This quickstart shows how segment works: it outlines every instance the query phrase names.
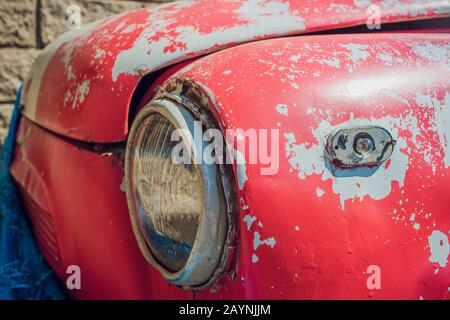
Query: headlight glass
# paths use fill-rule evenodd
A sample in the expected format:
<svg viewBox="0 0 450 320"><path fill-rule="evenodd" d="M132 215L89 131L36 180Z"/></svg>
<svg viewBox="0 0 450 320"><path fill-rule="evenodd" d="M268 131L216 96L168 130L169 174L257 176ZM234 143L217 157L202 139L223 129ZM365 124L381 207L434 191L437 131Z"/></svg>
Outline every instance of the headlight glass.
<svg viewBox="0 0 450 320"><path fill-rule="evenodd" d="M224 182L229 187L228 180L222 174L221 164L192 161L207 147L208 143L201 138L199 143L194 141L195 132L201 132L205 128L203 122L198 120L184 105L163 99L151 102L139 112L132 126L127 145L125 165L127 200L134 232L143 255L152 265L158 269L167 280L175 284L187 287L202 287L214 280L217 275L216 271L224 254L224 249L228 233L228 225L227 198L224 187ZM179 158L174 161L174 154Z"/></svg>
<svg viewBox="0 0 450 320"><path fill-rule="evenodd" d="M136 210L141 230L153 255L164 267L173 272L178 271L184 266L192 250L198 228L200 216L203 211L203 185L201 176L195 165L189 164L174 164L171 159L172 150L176 143L171 141L172 134L176 129L172 123L158 113L154 113L144 120L137 133L132 163L132 176Z"/></svg>

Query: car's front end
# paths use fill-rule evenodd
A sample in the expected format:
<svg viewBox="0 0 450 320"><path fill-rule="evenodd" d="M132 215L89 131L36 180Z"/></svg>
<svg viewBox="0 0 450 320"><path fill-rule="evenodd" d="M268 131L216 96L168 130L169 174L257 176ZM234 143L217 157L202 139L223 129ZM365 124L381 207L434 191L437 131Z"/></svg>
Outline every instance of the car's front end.
<svg viewBox="0 0 450 320"><path fill-rule="evenodd" d="M367 8L358 1L325 2L267 1L199 1L164 5L159 8L141 9L101 21L64 35L44 50L25 84L11 172L19 188L41 252L64 284L75 265L81 272L81 286L66 289L72 298L156 299L447 299L450 273L448 265L450 224L448 191L450 187L450 38L447 24L450 8L446 0L424 5L415 1L399 1L391 10L381 1L381 20L390 24L391 31L362 31L367 22Z"/></svg>

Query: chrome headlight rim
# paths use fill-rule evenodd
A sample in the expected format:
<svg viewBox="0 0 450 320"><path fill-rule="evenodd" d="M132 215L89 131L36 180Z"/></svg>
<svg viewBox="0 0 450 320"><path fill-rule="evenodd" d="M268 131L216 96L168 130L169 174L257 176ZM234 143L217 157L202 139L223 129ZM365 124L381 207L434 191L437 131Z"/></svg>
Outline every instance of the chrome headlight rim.
<svg viewBox="0 0 450 320"><path fill-rule="evenodd" d="M226 249L230 226L228 217L225 187L222 180L218 178L221 174L217 164L210 165L202 163L195 165L199 171L203 181L203 212L200 216L196 237L189 256L184 266L178 271L174 272L169 270L160 263L151 252L139 223L138 213L136 211L136 198L134 194L132 168L133 154L136 147L135 140L143 122L150 116L156 113L168 120L178 129L184 129L191 133L192 139L192 121L200 121L185 105L166 98L152 100L139 112L131 128L127 144L125 162L125 180L127 201L133 230L142 253L147 260L153 266L170 282L183 287L192 288L201 288L216 280L218 265L222 262L224 253ZM198 151L193 147L194 153Z"/></svg>

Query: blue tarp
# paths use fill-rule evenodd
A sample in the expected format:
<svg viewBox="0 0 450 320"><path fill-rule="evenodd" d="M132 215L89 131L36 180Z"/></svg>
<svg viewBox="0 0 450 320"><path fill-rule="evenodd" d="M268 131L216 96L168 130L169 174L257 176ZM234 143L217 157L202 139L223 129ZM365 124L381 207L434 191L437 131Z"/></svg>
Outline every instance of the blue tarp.
<svg viewBox="0 0 450 320"><path fill-rule="evenodd" d="M9 129L8 135L0 152L0 299L18 300L39 299L64 299L65 296L60 283L54 273L50 268L39 251L29 225L24 207L17 189L11 177L9 169L11 164L15 142L15 136L20 117L19 100L21 92L20 87L17 97Z"/></svg>

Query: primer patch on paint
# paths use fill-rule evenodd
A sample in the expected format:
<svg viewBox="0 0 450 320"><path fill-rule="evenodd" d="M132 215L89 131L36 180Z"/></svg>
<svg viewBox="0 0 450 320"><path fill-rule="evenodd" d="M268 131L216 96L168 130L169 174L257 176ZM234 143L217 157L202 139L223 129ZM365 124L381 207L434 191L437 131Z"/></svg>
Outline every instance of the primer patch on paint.
<svg viewBox="0 0 450 320"><path fill-rule="evenodd" d="M247 215L243 218L243 220L246 224L247 225L247 229L248 231L250 230L252 225L256 220L257 218L255 216Z"/></svg>
<svg viewBox="0 0 450 320"><path fill-rule="evenodd" d="M86 97L86 96L89 92L89 90L90 80L84 80L78 87L76 93L75 99L74 99L72 107L73 109L77 107L79 104L83 103Z"/></svg>
<svg viewBox="0 0 450 320"><path fill-rule="evenodd" d="M414 52L418 55L432 62L439 63L440 66L447 70L450 70L450 44L437 44L430 42L419 42L412 45Z"/></svg>
<svg viewBox="0 0 450 320"><path fill-rule="evenodd" d="M428 241L430 250L430 254L429 261L433 263L438 263L440 267L446 267L448 261L449 251L450 250L448 238L446 234L438 230L434 230L430 236L428 237Z"/></svg>
<svg viewBox="0 0 450 320"><path fill-rule="evenodd" d="M379 53L377 56L380 60L388 64L392 64L393 63L393 59L391 55L382 53Z"/></svg>
<svg viewBox="0 0 450 320"><path fill-rule="evenodd" d="M95 58L98 59L102 58L105 54L105 51L102 49L97 49L95 54Z"/></svg>
<svg viewBox="0 0 450 320"><path fill-rule="evenodd" d="M325 193L325 191L318 187L317 186L316 193L317 197L322 197Z"/></svg>
<svg viewBox="0 0 450 320"><path fill-rule="evenodd" d="M298 62L300 60L301 56L300 54L298 55L294 55L289 58L290 61L294 62Z"/></svg>
<svg viewBox="0 0 450 320"><path fill-rule="evenodd" d="M287 105L283 104L278 104L276 107L276 111L281 114L287 117L288 115L288 109Z"/></svg>
<svg viewBox="0 0 450 320"><path fill-rule="evenodd" d="M243 190L245 183L248 179L248 178L246 170L246 162L241 152L235 149L234 150L234 155L236 163L236 169L238 184L239 190Z"/></svg>
<svg viewBox="0 0 450 320"><path fill-rule="evenodd" d="M414 138L421 132L417 128L417 119L410 114L396 118L389 116L377 119L373 118L369 119L351 119L338 125L341 126L362 126L373 125L380 126L388 130L397 142L390 159L391 164L387 166L383 165L374 168L364 167L341 169L337 167L330 161L326 152L326 137L334 128L327 120L323 120L313 132L317 144L297 144L295 134L291 133L284 133L286 140L285 147L286 157L291 167L297 171L299 179L303 180L312 175L322 175L322 181L332 180L332 188L334 193L339 195L341 208L344 208L345 201L357 198L361 200L366 196L379 201L390 194L393 182L398 182L399 188L403 187L408 165L408 155L401 150L407 148L406 140L398 134L399 129L408 130Z"/></svg>
<svg viewBox="0 0 450 320"><path fill-rule="evenodd" d="M340 68L340 59L338 58L332 58L334 59L322 60L317 60L318 63L327 65L331 67L338 68Z"/></svg>
<svg viewBox="0 0 450 320"><path fill-rule="evenodd" d="M254 234L253 245L253 249L256 250L257 250L259 246L264 245L270 246L272 248L275 246L276 242L276 241L274 237L270 237L266 239L262 240L260 235L258 231L255 231Z"/></svg>
<svg viewBox="0 0 450 320"><path fill-rule="evenodd" d="M368 6L372 3L371 2L370 0L354 0L353 2L356 7L363 8Z"/></svg>
<svg viewBox="0 0 450 320"><path fill-rule="evenodd" d="M258 262L259 258L256 254L252 254L252 262L254 263Z"/></svg>
<svg viewBox="0 0 450 320"><path fill-rule="evenodd" d="M417 104L423 107L428 107L434 109L433 130L439 135L440 144L443 149L444 157L443 161L446 168L450 167L450 93L446 93L444 98L442 102L433 96L427 95L421 93L417 93L415 100Z"/></svg>
<svg viewBox="0 0 450 320"><path fill-rule="evenodd" d="M348 55L353 62L354 64L359 63L360 60L366 60L370 55L366 50L368 47L368 45L349 43L351 44L343 44L339 46L346 48L349 51Z"/></svg>

